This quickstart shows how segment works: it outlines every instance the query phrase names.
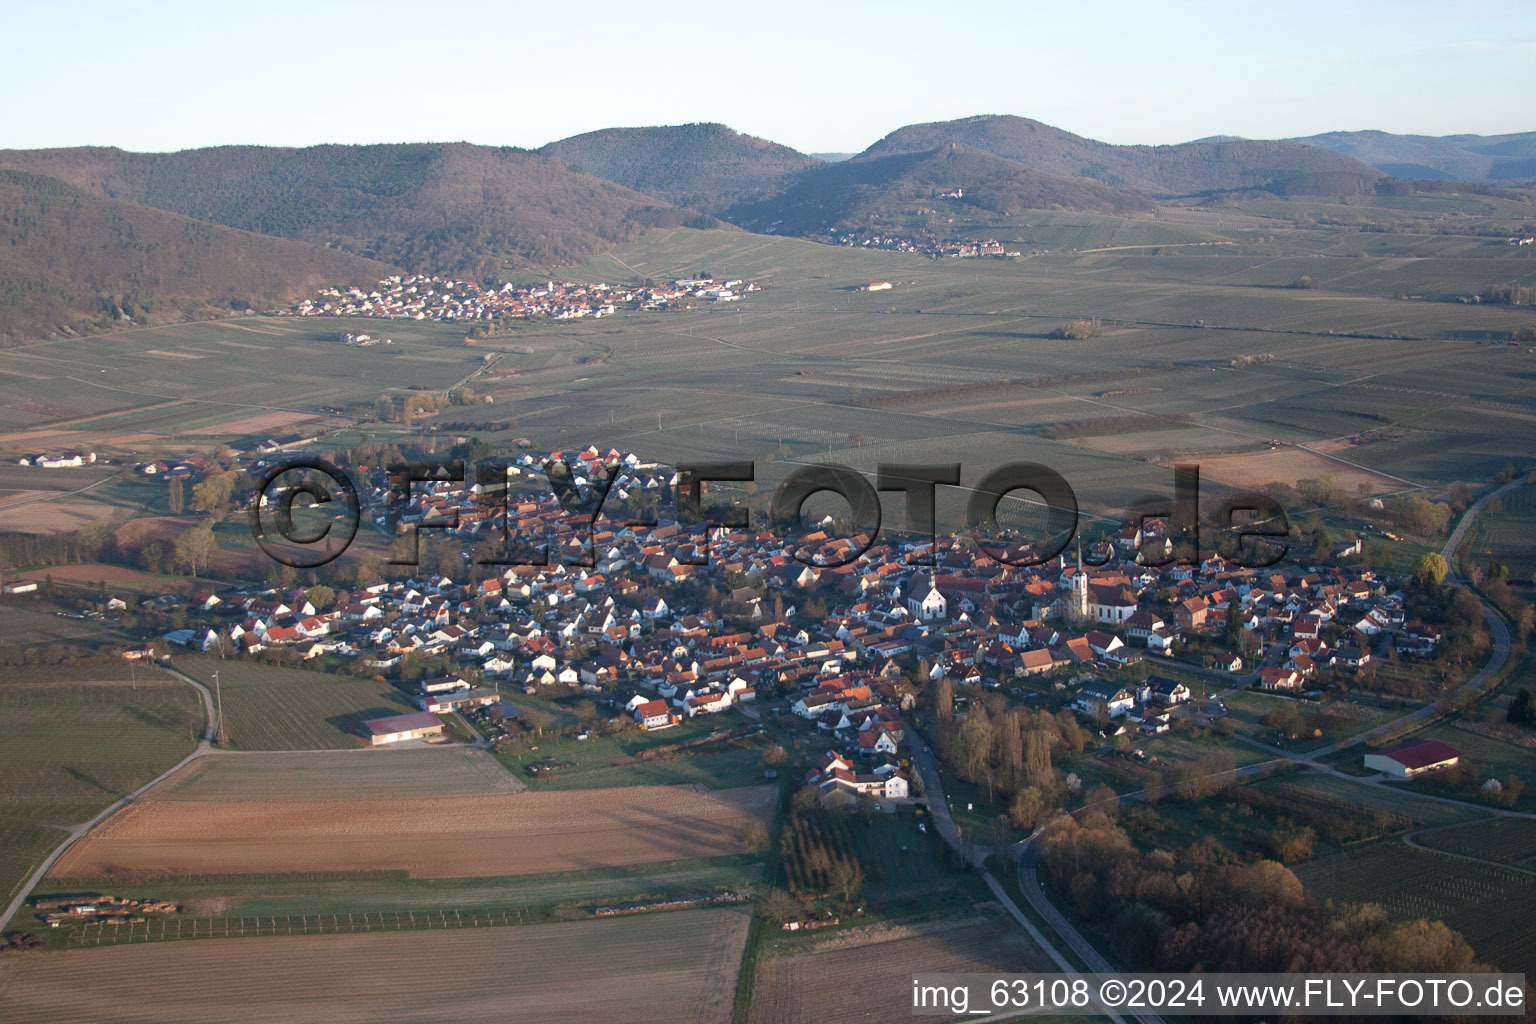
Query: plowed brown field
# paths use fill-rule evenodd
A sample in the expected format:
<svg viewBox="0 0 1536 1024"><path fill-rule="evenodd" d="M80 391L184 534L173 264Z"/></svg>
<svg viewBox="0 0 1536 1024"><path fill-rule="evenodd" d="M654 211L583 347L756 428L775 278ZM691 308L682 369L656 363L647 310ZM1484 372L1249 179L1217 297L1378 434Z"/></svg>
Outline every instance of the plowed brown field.
<svg viewBox="0 0 1536 1024"><path fill-rule="evenodd" d="M742 833L749 820L767 821L777 798L772 786L709 791L681 785L600 790L362 801L318 800L249 801L145 800L123 809L66 852L50 874L55 879L123 875L190 875L405 870L415 877L477 877L579 870L743 852Z"/></svg>
<svg viewBox="0 0 1536 1024"><path fill-rule="evenodd" d="M0 1019L21 1024L178 1021L184 1024L266 1024L293 1021L471 1024L475 1022L611 1022L623 1024L725 1024L730 1018L749 915L735 910L711 909L549 925L380 934L201 940L76 950L0 960Z"/></svg>

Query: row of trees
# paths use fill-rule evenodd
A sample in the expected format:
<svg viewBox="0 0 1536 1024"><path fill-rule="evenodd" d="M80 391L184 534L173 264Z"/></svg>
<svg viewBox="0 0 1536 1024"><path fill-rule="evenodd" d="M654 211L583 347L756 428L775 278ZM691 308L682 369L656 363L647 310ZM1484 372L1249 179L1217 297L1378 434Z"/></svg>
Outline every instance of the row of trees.
<svg viewBox="0 0 1536 1024"><path fill-rule="evenodd" d="M1267 859L1244 865L1195 862L1164 850L1140 851L1108 816L1091 811L1079 819L1061 814L1046 826L1040 840L1041 863L1048 877L1086 919L1106 927L1119 954L1135 968L1175 971L1193 970L1244 972L1468 971L1476 968L1474 953L1464 939L1441 923L1421 920L1390 924L1380 906L1325 906L1309 899L1299 879L1282 864Z"/></svg>
<svg viewBox="0 0 1536 1024"><path fill-rule="evenodd" d="M956 723L954 716L954 689L951 680L942 677L934 685L933 703L937 748L958 777L981 787L989 802L999 795L1011 797L1010 818L1018 828L1031 828L1050 808L1056 807L1065 793L1066 781L1055 768L1055 757L1064 751L1081 752L1089 734L1070 711L1052 712L1010 708L1001 694L985 693L972 702L963 721Z"/></svg>

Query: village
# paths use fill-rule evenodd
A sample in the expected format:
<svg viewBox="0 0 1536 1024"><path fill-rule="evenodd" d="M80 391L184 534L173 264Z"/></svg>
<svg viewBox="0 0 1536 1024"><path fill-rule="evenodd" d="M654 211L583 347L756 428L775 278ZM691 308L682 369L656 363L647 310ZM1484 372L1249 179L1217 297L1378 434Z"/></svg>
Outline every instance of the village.
<svg viewBox="0 0 1536 1024"><path fill-rule="evenodd" d="M369 290L354 286L325 288L314 299L305 299L277 315L367 317L424 321L493 321L501 319L594 319L614 315L619 309L658 310L689 307L693 303L721 303L737 301L760 286L740 279L717 281L704 273L697 277L640 285L581 284L551 281L531 285L505 284L492 288L475 282L428 275L391 276ZM361 332L348 332L338 338L348 344L366 346L382 342Z"/></svg>
<svg viewBox="0 0 1536 1024"><path fill-rule="evenodd" d="M846 247L918 254L935 258L977 258L982 257L1015 258L1023 255L1022 251L1008 249L1003 243L995 239L942 239L932 234L916 237L887 234L845 233L831 237L832 244Z"/></svg>
<svg viewBox="0 0 1536 1024"><path fill-rule="evenodd" d="M1212 690L1241 686L1310 703L1383 658L1425 660L1442 650L1446 627L1412 619L1402 587L1347 556L1356 549L1341 544L1328 564L1250 570L1210 553L1197 565L1144 565L1173 551L1157 520L1110 531L1083 548L1036 566L1010 566L947 536L928 543L879 541L852 559L860 544L819 530L802 539L798 560L770 531L715 527L702 532L664 517L677 474L632 453L588 447L578 452L520 453L508 467L508 486L440 479L408 487L378 468L359 479L360 498L372 519L405 538L483 552L507 535L547 544L547 564L474 565L462 575L411 569L406 579L331 589L318 607L303 587L205 589L187 597L161 595L148 600L185 603L186 626L123 652L128 658L151 658L175 648L235 657L352 664L357 671L400 678L421 711L363 723L363 742L384 745L442 737L444 715L472 712L497 735L515 735L517 693L585 691L643 730L661 730L702 716L770 704L836 740L837 756L821 764L811 783L855 796L906 797L903 714L914 709L913 685L981 686L1034 705L1071 709L1106 736L1160 736L1186 716L1212 726L1225 710L1199 703L1184 679L1209 679ZM604 472L614 475L605 509L642 499L654 523L607 512L582 534L545 479L551 465L562 465L581 494ZM107 615L128 603L109 593L99 600ZM434 667L428 677L405 679L408 665Z"/></svg>

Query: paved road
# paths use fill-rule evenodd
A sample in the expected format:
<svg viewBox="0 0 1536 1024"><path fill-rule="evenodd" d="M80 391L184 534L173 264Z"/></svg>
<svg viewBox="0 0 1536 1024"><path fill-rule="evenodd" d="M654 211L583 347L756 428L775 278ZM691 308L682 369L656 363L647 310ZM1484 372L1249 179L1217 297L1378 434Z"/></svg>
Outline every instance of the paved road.
<svg viewBox="0 0 1536 1024"><path fill-rule="evenodd" d="M998 901L1066 975L1080 973L1021 910L994 876L983 867L991 848L978 844L964 844L950 812L932 751L909 723L905 730L906 741L911 753L913 765L922 778L924 800L929 810L930 819L941 837L952 847L971 860ZM1106 965L1101 968L1079 951L1079 945L1098 957L1089 943L1051 907L1051 915L1041 913L1052 929L1057 932L1093 971L1113 972L1101 958L1096 962ZM1151 1015L1136 1017L1145 1024L1164 1024L1159 1016ZM1024 893L1033 906L1038 891L1025 888ZM1118 1024L1125 1024L1124 1019L1116 1013L1109 1017Z"/></svg>
<svg viewBox="0 0 1536 1024"><path fill-rule="evenodd" d="M192 686L201 694L205 708L205 734L195 749L177 763L129 794L121 798L86 822L67 828L67 839L51 853L29 878L0 916L0 932L3 932L34 890L61 856L90 830L113 814L180 770L192 761L212 751L214 712L213 697L204 685L176 670L165 668L170 675Z"/></svg>

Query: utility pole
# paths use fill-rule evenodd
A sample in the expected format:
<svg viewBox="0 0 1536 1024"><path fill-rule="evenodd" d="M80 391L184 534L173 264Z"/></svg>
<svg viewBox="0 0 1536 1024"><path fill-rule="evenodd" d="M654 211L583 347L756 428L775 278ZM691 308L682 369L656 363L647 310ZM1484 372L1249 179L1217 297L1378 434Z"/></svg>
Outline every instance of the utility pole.
<svg viewBox="0 0 1536 1024"><path fill-rule="evenodd" d="M221 691L219 680L219 674L216 670L213 674L216 693L216 719L214 741L216 745L222 745L223 735L223 725Z"/></svg>

